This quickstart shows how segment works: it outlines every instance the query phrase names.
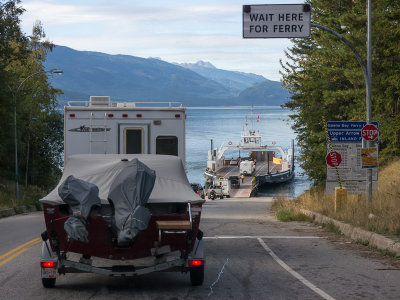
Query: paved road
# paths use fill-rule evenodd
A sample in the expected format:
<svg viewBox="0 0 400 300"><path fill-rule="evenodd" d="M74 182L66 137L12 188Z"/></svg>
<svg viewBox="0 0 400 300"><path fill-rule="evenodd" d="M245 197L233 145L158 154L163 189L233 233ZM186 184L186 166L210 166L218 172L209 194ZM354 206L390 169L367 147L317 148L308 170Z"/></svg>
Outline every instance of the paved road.
<svg viewBox="0 0 400 300"><path fill-rule="evenodd" d="M155 273L137 278L112 278L91 274L69 274L58 278L56 289L43 289L40 281L39 262L40 246L34 240L44 228L41 213L37 213L0 219L0 299L129 299L133 298L140 299L398 299L400 294L400 263L396 260L383 257L378 253L372 252L365 247L357 245L308 223L283 223L275 221L269 212L270 198L249 199L229 199L209 201L204 205L201 227L205 233L207 258L205 281L202 287L190 287L188 275L177 273ZM5 254L27 242L32 243L7 256ZM25 250L11 259L12 254Z"/></svg>

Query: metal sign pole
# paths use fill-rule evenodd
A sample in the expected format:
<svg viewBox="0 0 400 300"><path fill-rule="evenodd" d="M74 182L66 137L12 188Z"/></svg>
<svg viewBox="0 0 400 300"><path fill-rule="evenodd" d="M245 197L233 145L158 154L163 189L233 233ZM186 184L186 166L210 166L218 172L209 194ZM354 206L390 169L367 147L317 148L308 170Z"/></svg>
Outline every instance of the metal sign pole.
<svg viewBox="0 0 400 300"><path fill-rule="evenodd" d="M368 77L367 84L369 85L367 89L366 100L366 104L367 120L366 118L367 125L371 123L371 114L372 110L371 105L371 96L372 88L371 90L372 72L372 25L371 10L372 0L367 0L367 71ZM367 205L371 204L372 200L372 169L367 169L367 188L366 201ZM367 141L367 147L370 148L372 143L373 142Z"/></svg>

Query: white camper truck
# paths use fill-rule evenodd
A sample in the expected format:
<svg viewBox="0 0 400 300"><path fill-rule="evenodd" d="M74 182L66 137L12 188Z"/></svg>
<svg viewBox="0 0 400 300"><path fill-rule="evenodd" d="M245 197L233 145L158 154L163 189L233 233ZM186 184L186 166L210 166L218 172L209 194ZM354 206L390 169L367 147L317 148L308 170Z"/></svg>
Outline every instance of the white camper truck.
<svg viewBox="0 0 400 300"><path fill-rule="evenodd" d="M247 175L252 175L255 170L255 165L254 161L250 160L245 160L240 162L240 174Z"/></svg>
<svg viewBox="0 0 400 300"><path fill-rule="evenodd" d="M91 96L89 101L70 101L64 108L64 158L74 154L165 154L179 156L185 164L185 108L179 102L111 102L109 96Z"/></svg>

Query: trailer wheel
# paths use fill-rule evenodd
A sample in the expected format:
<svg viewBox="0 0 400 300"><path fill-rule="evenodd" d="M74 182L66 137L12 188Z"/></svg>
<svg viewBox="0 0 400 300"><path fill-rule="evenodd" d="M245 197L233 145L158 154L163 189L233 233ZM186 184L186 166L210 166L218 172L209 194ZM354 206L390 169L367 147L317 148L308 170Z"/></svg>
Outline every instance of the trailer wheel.
<svg viewBox="0 0 400 300"><path fill-rule="evenodd" d="M43 287L48 288L53 288L55 287L56 279L57 278L42 278L42 281Z"/></svg>
<svg viewBox="0 0 400 300"><path fill-rule="evenodd" d="M193 267L190 270L190 277L191 285L196 286L202 285L204 280L204 264L203 266Z"/></svg>

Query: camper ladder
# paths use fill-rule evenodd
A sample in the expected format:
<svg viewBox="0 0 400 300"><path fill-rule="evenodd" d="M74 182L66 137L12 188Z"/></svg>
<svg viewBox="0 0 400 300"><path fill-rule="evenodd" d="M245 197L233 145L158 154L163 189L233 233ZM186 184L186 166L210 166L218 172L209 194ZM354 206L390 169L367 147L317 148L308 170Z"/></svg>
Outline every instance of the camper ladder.
<svg viewBox="0 0 400 300"><path fill-rule="evenodd" d="M104 147L104 154L106 154L107 150L107 141L108 143L107 136L107 114L105 111L104 116L104 123L102 124L98 124L99 127L92 127L97 124L93 124L95 117L94 119L94 114L92 111L90 114L90 121L89 140L89 153L92 154L92 143L103 143ZM98 133L99 132L103 132L103 139L97 140L93 139L92 132Z"/></svg>

